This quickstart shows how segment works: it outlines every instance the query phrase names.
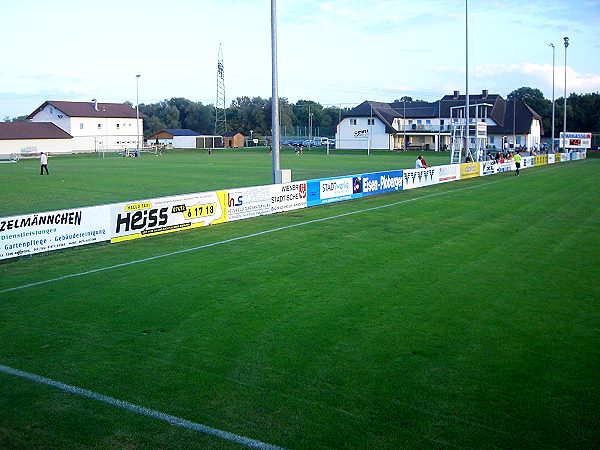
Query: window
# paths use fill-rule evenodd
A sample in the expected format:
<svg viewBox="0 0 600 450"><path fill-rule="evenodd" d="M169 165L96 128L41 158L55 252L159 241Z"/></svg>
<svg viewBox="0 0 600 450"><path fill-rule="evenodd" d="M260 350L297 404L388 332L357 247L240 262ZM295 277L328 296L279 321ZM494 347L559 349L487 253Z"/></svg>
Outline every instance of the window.
<svg viewBox="0 0 600 450"><path fill-rule="evenodd" d="M357 120L355 119L349 119L349 124L351 125L355 125L357 124Z"/></svg>
<svg viewBox="0 0 600 450"><path fill-rule="evenodd" d="M101 129L101 124L99 123L97 127L99 129Z"/></svg>
<svg viewBox="0 0 600 450"><path fill-rule="evenodd" d="M426 120L426 124L429 125L431 124L431 120L427 119Z"/></svg>
<svg viewBox="0 0 600 450"><path fill-rule="evenodd" d="M367 120L367 124L370 125L374 125L375 123L375 119L370 118L368 119Z"/></svg>
<svg viewBox="0 0 600 450"><path fill-rule="evenodd" d="M80 130L83 130L84 126L84 124L82 123L80 123L80 128L79 126Z"/></svg>

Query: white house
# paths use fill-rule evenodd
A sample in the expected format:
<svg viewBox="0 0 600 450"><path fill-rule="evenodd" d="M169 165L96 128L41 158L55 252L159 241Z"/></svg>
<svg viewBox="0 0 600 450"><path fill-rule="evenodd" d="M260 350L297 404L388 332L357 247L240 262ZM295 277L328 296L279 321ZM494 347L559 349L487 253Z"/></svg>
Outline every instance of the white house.
<svg viewBox="0 0 600 450"><path fill-rule="evenodd" d="M456 91L451 95L447 95L435 102L412 101L388 103L365 101L347 113L337 126L336 139L336 148L345 149L381 149L394 150L415 148L437 150L450 149L452 128L450 123L463 113L467 98ZM484 89L480 95L469 95L470 128L475 129L476 121L487 123L487 149L502 149L505 143L513 144L527 149L538 148L541 142L542 126L542 117L522 101L507 101L497 94L490 94Z"/></svg>
<svg viewBox="0 0 600 450"><path fill-rule="evenodd" d="M31 122L51 122L73 137L63 151L67 153L80 152L119 150L141 147L143 140L143 114L139 113L139 120L136 109L126 104L112 103L99 103L95 100L88 102L47 101L40 106L28 117Z"/></svg>
<svg viewBox="0 0 600 450"><path fill-rule="evenodd" d="M36 156L43 151L49 153L60 153L71 146L72 136L54 124L49 122L41 122L37 123L27 122L2 122L0 125L0 155L7 155L14 154L20 156Z"/></svg>

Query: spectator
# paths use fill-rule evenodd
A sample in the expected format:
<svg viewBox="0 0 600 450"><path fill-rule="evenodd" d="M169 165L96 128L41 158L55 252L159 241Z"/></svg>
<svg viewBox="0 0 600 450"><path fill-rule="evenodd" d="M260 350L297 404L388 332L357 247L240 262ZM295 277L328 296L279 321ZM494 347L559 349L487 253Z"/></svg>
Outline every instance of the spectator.
<svg viewBox="0 0 600 450"><path fill-rule="evenodd" d="M49 175L48 168L48 160L47 155L43 152L41 152L40 157L40 164L41 168L40 171L40 175L43 175L45 169L46 175Z"/></svg>

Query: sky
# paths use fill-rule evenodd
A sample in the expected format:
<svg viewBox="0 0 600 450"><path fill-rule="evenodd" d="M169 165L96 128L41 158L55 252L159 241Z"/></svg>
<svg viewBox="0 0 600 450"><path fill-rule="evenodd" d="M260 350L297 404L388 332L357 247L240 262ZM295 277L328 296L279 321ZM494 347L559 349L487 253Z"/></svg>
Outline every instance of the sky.
<svg viewBox="0 0 600 450"><path fill-rule="evenodd" d="M24 0L0 2L2 61L0 65L0 120L29 114L47 100L124 102L152 104L175 96L210 105L216 102L219 45L223 50L226 105L239 96L271 98L271 0L105 0L98 2L79 0ZM466 92L465 0L276 0L279 95L294 103L300 100L314 100L325 106L351 107L367 100L387 102L406 96L431 102L455 91ZM565 64L564 35L569 37L566 71L567 95L600 92L600 0L468 0L469 93L474 95L484 90L504 96L523 86L540 89L548 100L553 98L553 53L549 43L555 44L555 98L564 96Z"/></svg>

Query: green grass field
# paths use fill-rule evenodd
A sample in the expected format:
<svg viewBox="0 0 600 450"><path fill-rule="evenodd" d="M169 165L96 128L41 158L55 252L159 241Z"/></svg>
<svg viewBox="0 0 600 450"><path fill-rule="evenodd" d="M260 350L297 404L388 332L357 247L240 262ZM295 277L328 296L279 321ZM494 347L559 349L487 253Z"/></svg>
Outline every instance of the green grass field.
<svg viewBox="0 0 600 450"><path fill-rule="evenodd" d="M121 243L88 246L0 262L0 364L195 422L285 448L597 448L600 442L600 253L600 193L597 180L600 158L524 170L520 178L508 173L291 212ZM216 152L211 156L182 152L136 159L81 157L51 158L49 177L40 177L37 160L0 165L4 196L0 216L270 182L270 159L266 153ZM0 372L0 448L237 448L237 444ZM411 167L417 154L336 155L283 153L282 164L298 179ZM425 154L432 163L447 163L448 154Z"/></svg>

